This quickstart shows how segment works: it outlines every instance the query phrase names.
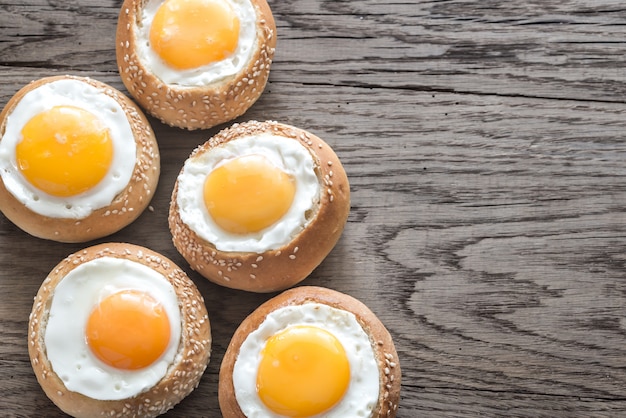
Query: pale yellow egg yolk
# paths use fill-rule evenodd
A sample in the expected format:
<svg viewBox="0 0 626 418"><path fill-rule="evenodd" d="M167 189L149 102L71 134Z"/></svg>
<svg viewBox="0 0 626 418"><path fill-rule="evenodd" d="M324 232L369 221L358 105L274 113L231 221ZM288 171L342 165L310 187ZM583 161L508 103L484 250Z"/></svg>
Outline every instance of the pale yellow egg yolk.
<svg viewBox="0 0 626 418"><path fill-rule="evenodd" d="M182 70L195 68L222 60L232 54L236 49L238 42L240 24L239 19L228 2L223 0L166 0L158 9L153 19L150 29L149 36L151 47L166 63L175 68Z"/></svg>
<svg viewBox="0 0 626 418"><path fill-rule="evenodd" d="M64 197L76 195L91 189L103 179L108 171L113 158L113 145L108 130L97 116L81 108L70 106L56 106L32 117L21 130L22 137L15 149L18 168L27 181L37 188L53 196Z"/></svg>
<svg viewBox="0 0 626 418"><path fill-rule="evenodd" d="M107 365L120 369L134 370L146 367L156 361L165 351L170 341L170 326L169 319L162 305L150 296L142 292L131 290L112 294L101 301L89 316L86 328L86 341L93 354Z"/></svg>
<svg viewBox="0 0 626 418"><path fill-rule="evenodd" d="M334 335L319 327L302 325L289 327L269 338L261 353L261 359L257 374L257 389L259 397L268 408L278 414L290 417L309 417L323 412L331 408L341 400L350 383L350 367L344 348Z"/></svg>
<svg viewBox="0 0 626 418"><path fill-rule="evenodd" d="M258 232L272 225L283 217L290 208L294 198L296 188L294 179L288 174L273 164L266 158L259 155L249 155L236 158L226 162L214 169L207 177L204 184L204 202L209 213L218 226L229 232L239 234Z"/></svg>

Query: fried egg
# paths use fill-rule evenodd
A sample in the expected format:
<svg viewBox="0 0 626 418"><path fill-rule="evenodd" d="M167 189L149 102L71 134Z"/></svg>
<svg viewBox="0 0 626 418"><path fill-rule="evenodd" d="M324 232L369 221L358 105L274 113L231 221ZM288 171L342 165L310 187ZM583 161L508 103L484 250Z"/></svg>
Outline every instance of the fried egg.
<svg viewBox="0 0 626 418"><path fill-rule="evenodd" d="M194 153L186 162L178 178L177 202L181 220L200 237L211 243L220 251L255 252L260 253L286 245L306 226L313 208L319 204L320 189L313 158L309 151L296 140L268 133L262 133L235 139L202 152Z"/></svg>
<svg viewBox="0 0 626 418"><path fill-rule="evenodd" d="M176 293L172 285L162 274L138 262L112 257L102 257L84 263L69 272L56 286L51 304L44 338L47 356L53 370L60 377L67 389L98 400L118 400L132 397L149 389L161 380L176 357L181 337L181 318Z"/></svg>
<svg viewBox="0 0 626 418"><path fill-rule="evenodd" d="M349 416L370 417L377 404L379 396L379 372L373 349L368 336L352 313L324 304L311 302L283 307L270 312L259 327L248 335L241 346L235 363L232 377L238 405L246 417L344 417Z"/></svg>
<svg viewBox="0 0 626 418"><path fill-rule="evenodd" d="M52 81L27 92L19 101L6 120L5 129L0 142L0 175L8 191L20 202L33 212L53 218L85 218L95 210L107 206L127 185L133 174L137 151L131 126L121 105L102 90L81 80L68 78Z"/></svg>
<svg viewBox="0 0 626 418"><path fill-rule="evenodd" d="M240 72L249 60L253 52L256 40L256 12L250 0L148 0L144 6L136 29L137 49L139 60L166 84L175 84L181 86L205 86Z"/></svg>

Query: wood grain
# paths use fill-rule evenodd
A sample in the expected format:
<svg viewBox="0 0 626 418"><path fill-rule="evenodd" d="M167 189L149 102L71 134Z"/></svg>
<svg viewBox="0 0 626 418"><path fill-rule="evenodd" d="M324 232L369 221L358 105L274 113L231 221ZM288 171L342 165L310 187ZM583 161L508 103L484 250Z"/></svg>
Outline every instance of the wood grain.
<svg viewBox="0 0 626 418"><path fill-rule="evenodd" d="M329 257L304 283L331 287L359 298L379 316L394 336L404 372L399 417L460 417L491 416L538 417L617 417L626 415L626 147L623 140L626 129L626 9L620 1L586 0L505 2L485 1L286 0L269 2L277 20L279 41L268 88L257 104L239 120L272 119L306 128L327 141L341 157L351 182L352 210L344 235ZM0 0L0 103L4 104L22 85L35 78L60 73L89 75L123 90L114 59L114 28L121 1L19 1ZM63 416L45 397L31 372L26 349L26 328L33 297L50 268L81 245L57 244L30 238L0 216L0 416ZM218 288L191 272L171 244L166 222L169 197L178 171L192 149L220 129L191 133L169 128L151 119L162 153L162 177L151 207L134 224L105 240L126 241L151 247L184 266L205 297L213 328L213 358L198 390L166 416L218 417L217 374L222 355L237 324L268 297Z"/></svg>

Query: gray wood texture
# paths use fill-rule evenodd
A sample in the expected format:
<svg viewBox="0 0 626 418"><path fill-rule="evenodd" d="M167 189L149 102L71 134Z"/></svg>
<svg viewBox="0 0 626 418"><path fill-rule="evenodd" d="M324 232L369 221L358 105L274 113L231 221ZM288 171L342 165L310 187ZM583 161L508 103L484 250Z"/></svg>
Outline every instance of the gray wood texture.
<svg viewBox="0 0 626 418"><path fill-rule="evenodd" d="M341 157L351 182L352 208L346 229L337 247L303 284L327 286L359 298L377 314L393 335L401 360L404 379L398 417L626 417L626 215L626 5L618 0L534 0L505 2L490 0L377 1L269 0L278 25L278 47L265 95L238 121L272 119L302 127L325 139ZM0 105L30 80L54 74L75 74L93 77L125 91L116 71L113 33L121 1L69 0L0 1ZM33 297L48 272L68 254L85 246L54 243L31 238L0 216L0 416L63 416L40 390L29 363L26 345L27 323ZM162 151L162 176L150 210L123 231L98 241L128 241L162 252L185 268L203 293L213 327L213 357L198 389L166 416L219 417L216 393L219 364L233 331L244 317L270 296L222 289L193 273L172 246L167 224L168 201L177 173L191 150L225 126L191 133L168 127L151 118Z"/></svg>

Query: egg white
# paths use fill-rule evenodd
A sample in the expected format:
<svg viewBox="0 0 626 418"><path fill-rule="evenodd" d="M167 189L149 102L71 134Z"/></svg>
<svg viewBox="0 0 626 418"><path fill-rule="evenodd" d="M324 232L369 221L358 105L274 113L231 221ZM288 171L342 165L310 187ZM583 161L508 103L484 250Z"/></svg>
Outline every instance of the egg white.
<svg viewBox="0 0 626 418"><path fill-rule="evenodd" d="M90 215L93 211L106 206L126 187L133 174L137 152L132 129L123 109L118 102L99 89L83 81L72 79L62 79L41 85L25 94L7 118L5 131L0 141L0 174L6 188L13 196L30 210L41 215L56 218L82 219ZM30 183L19 171L15 151L16 146L22 139L21 130L30 119L40 113L56 106L72 106L81 108L97 116L109 130L113 146L113 159L110 167L104 178L94 187L80 194L67 197L56 197L43 192Z"/></svg>
<svg viewBox="0 0 626 418"><path fill-rule="evenodd" d="M93 399L106 400L116 400L129 398L148 390L161 380L176 357L181 337L181 320L177 297L174 288L164 276L149 267L133 261L111 257L101 257L85 263L70 271L56 286L51 304L44 337L47 356L53 370L60 378L68 390L80 393ZM86 341L85 332L87 321L92 310L106 297L124 290L134 290L146 293L162 304L169 318L171 333L170 341L163 355L151 365L137 370L123 370L112 367L99 360L91 351Z"/></svg>
<svg viewBox="0 0 626 418"><path fill-rule="evenodd" d="M309 151L297 141L277 135L264 133L257 135L244 137L233 140L202 153L197 153L187 160L178 178L177 202L181 220L200 237L211 243L220 251L255 252L260 253L286 245L308 224L307 212L319 203L320 188L318 179L314 170L315 164ZM256 233L242 234L234 234L224 230L215 223L208 211L204 202L203 188L207 175L226 161L248 155L259 155L266 158L277 167L293 177L296 183L296 191L291 207L281 219L272 225Z"/></svg>
<svg viewBox="0 0 626 418"><path fill-rule="evenodd" d="M143 7L140 20L135 29L135 36L137 40L137 55L144 68L149 68L152 73L166 84L177 85L184 87L206 86L238 73L243 69L250 59L256 44L256 12L250 0L226 0L230 5L240 20L240 29L237 47L231 55L220 61L192 69L180 70L172 67L163 60L150 46L150 29L154 16L164 0L149 0Z"/></svg>
<svg viewBox="0 0 626 418"><path fill-rule="evenodd" d="M341 418L349 416L370 417L377 404L379 396L379 371L374 352L368 336L352 313L320 303L307 303L300 305L294 305L280 308L270 313L256 330L252 331L243 342L234 365L233 380L235 394L239 407L247 418L259 417L278 418L282 417L267 408L258 395L256 388L256 379L262 351L268 339L275 334L287 328L300 325L317 326L333 334L344 347L350 366L350 383L344 396L333 408L315 417Z"/></svg>

